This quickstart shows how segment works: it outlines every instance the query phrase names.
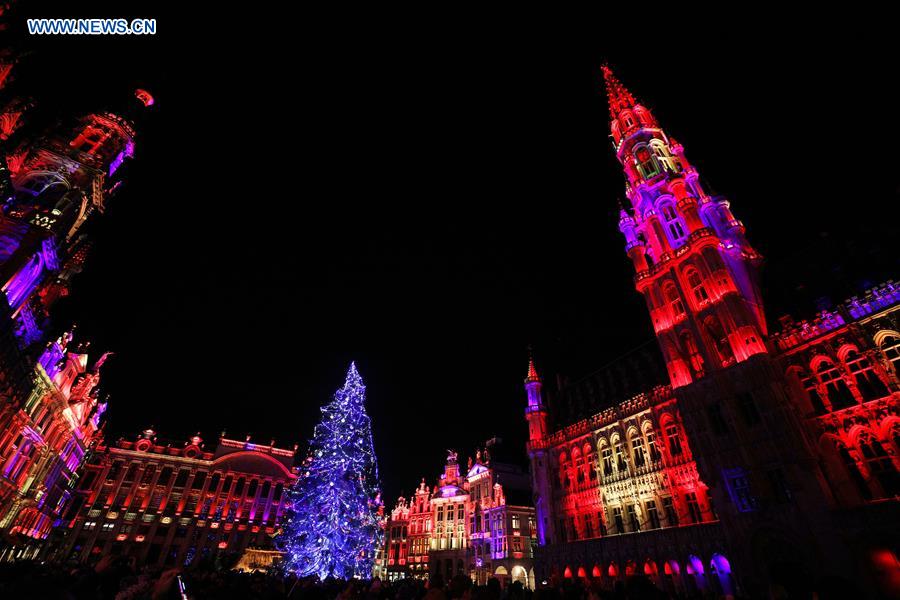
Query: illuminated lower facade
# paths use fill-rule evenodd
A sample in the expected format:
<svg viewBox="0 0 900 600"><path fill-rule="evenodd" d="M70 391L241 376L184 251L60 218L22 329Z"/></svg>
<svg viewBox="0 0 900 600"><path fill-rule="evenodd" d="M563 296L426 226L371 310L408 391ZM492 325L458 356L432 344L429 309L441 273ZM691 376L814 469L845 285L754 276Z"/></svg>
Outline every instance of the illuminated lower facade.
<svg viewBox="0 0 900 600"><path fill-rule="evenodd" d="M450 453L445 468L433 490L427 486L424 479L410 500L400 497L385 524L385 542L376 564L376 574L390 581L410 577L424 579L440 575L445 582L458 575L468 576L474 583L483 584L491 577L497 578L504 585L517 582L530 589L534 589L533 550L536 543L536 524L533 507L529 506L528 475L518 467L490 459L491 445L484 450L479 450L474 461L470 458L466 474L461 474L455 452Z"/></svg>
<svg viewBox="0 0 900 600"><path fill-rule="evenodd" d="M0 468L0 527L11 544L0 553L0 558L8 555L15 558L34 557L70 502L74 486L87 451L99 437L98 426L105 404L98 401L99 370L105 358L99 360L88 370L88 355L81 351L68 349L72 344L71 334L65 334L49 346L38 362L33 390L22 408L11 415L0 433L0 455L6 457Z"/></svg>
<svg viewBox="0 0 900 600"><path fill-rule="evenodd" d="M97 437L98 423L106 404L98 398L99 368L106 358L87 355L87 342L74 343L72 331L64 332L50 318L56 300L69 294L72 277L81 271L90 244L85 225L100 215L123 182L124 164L135 154L135 119L131 109L144 110L141 102L132 98L119 114L99 112L61 121L48 130L38 120L30 122L34 101L16 96L7 86L18 77L16 60L4 53L0 58L0 140L4 141L0 164L0 555L15 558L34 557L68 505L83 460Z"/></svg>
<svg viewBox="0 0 900 600"><path fill-rule="evenodd" d="M729 575L714 578L707 574L727 555L722 540L722 529L706 484L701 480L673 391L670 386L659 386L647 393L638 395L552 433L531 440L527 446L532 465L538 524L542 544L537 550L537 575L539 579L588 578L604 581L608 587L632 574L648 575L657 586L671 593L688 594L706 591L734 593L734 587ZM532 361L529 366L526 388L530 402L527 414L534 432L539 433L548 413L540 393L542 384ZM599 372L593 376L605 378L609 373Z"/></svg>
<svg viewBox="0 0 900 600"><path fill-rule="evenodd" d="M114 445L99 445L85 468L85 473L78 485L78 496L63 524L65 534L53 557L57 559L91 563L108 554L134 557L141 564L172 566L183 566L224 553L242 554L249 548L273 550L272 536L278 529L283 509L284 489L296 480L293 465L295 450L220 438L213 452L205 449L199 435L182 444L165 444L157 440L155 432L147 430L135 441L121 440Z"/></svg>
<svg viewBox="0 0 900 600"><path fill-rule="evenodd" d="M635 271L634 288L644 297L660 353L651 361L631 355L576 382L562 382L546 394L532 360L526 378L528 445L540 545L535 553L537 578L593 577L608 587L630 575L645 575L669 591L764 596L774 584L799 597L808 596L821 577L843 577L869 596L900 594L885 574L898 568L896 541L900 536L900 288L891 281L803 323L783 319L781 332L769 333L758 276L760 258L725 198L707 193L680 143L668 136L651 113L604 67L613 147L625 173L627 205L620 206L618 224Z"/></svg>

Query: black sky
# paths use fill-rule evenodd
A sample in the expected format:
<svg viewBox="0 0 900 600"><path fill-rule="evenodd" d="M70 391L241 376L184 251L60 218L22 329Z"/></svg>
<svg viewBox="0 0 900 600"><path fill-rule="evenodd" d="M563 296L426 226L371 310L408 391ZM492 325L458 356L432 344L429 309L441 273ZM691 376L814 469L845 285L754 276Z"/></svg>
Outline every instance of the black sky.
<svg viewBox="0 0 900 600"><path fill-rule="evenodd" d="M839 300L866 284L900 274L896 244L898 96L891 83L898 64L890 42L865 25L761 22L741 33L731 21L695 30L667 22L639 28L635 16L390 14L297 15L261 14L169 14L120 8L77 15L158 17L157 37L27 39L10 21L11 40L31 52L26 80L45 105L105 107L128 101L136 84L149 88L158 99L140 136L129 182L103 218L87 268L55 315L59 327L73 320L97 348L117 352L104 369L103 389L111 395L107 431L112 438L151 426L175 440L201 429L210 442L221 431L287 446L305 440L351 360L357 361L368 388L377 452L387 497L436 475L448 447L468 456L474 445L497 434L519 449L525 436L522 381L529 343L547 380L557 371L582 376L652 337L616 225L615 201L623 195L623 178L611 150L599 68L603 60L679 141L714 191L727 195L767 263L764 273L770 322L786 311L810 317L823 297ZM19 5L13 19L36 14Z"/></svg>

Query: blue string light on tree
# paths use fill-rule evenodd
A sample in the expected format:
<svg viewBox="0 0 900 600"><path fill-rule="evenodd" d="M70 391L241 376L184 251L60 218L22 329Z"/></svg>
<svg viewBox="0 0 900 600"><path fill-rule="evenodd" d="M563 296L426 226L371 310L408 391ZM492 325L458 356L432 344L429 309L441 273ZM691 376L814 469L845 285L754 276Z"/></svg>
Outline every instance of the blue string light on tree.
<svg viewBox="0 0 900 600"><path fill-rule="evenodd" d="M351 363L343 387L337 390L332 401L321 408L322 419L315 429L308 457L301 467L297 483L287 494L288 506L279 544L285 552L283 567L301 576L316 575L321 579L328 577L344 578L371 577L377 548L382 534L380 523L380 488L370 420L365 410L365 387L355 365Z"/></svg>

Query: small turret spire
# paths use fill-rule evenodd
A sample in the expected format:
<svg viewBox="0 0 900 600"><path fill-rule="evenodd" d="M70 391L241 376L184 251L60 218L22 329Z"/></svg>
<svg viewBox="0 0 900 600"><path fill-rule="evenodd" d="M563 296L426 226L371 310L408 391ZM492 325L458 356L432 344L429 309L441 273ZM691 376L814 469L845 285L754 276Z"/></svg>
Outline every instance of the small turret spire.
<svg viewBox="0 0 900 600"><path fill-rule="evenodd" d="M536 370L533 355L529 348L529 357L528 370L527 375L525 379L526 383L535 382L540 382L540 378Z"/></svg>
<svg viewBox="0 0 900 600"><path fill-rule="evenodd" d="M617 79L608 65L604 64L601 68L603 73L608 99L611 119L615 119L623 109L634 107L636 102L633 96L621 82Z"/></svg>

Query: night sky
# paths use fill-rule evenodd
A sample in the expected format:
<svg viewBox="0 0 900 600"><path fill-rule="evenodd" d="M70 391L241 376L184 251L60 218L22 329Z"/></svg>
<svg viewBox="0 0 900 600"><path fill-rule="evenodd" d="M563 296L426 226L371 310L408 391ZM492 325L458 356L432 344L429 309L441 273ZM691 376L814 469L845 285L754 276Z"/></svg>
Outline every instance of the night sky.
<svg viewBox="0 0 900 600"><path fill-rule="evenodd" d="M131 14L120 8L85 15L158 17L157 37L26 38L11 21L10 39L29 54L18 82L47 107L86 110L127 104L136 85L149 89L157 99L141 131L128 183L98 225L89 265L54 314L58 328L74 321L96 349L116 352L103 371L102 389L111 396L105 431L111 440L153 426L163 437L182 440L199 429L210 444L220 432L286 446L304 442L351 360L356 360L365 381L387 502L440 471L447 447L466 455L495 434L524 454L523 380L530 343L546 381L559 371L578 378L653 338L617 228L616 201L624 196L624 179L610 147L600 65L605 61L680 143L714 192L725 194L767 262L763 275L770 322L786 312L811 317L825 297L837 302L869 284L900 275L896 242L898 99L890 39L845 24L841 34L823 25L770 24L743 35L727 27L697 31L675 26L637 29L618 18L417 14L300 15L289 31L286 15L165 15L153 9ZM12 17L36 16L20 6ZM196 30L205 21L223 30Z"/></svg>

